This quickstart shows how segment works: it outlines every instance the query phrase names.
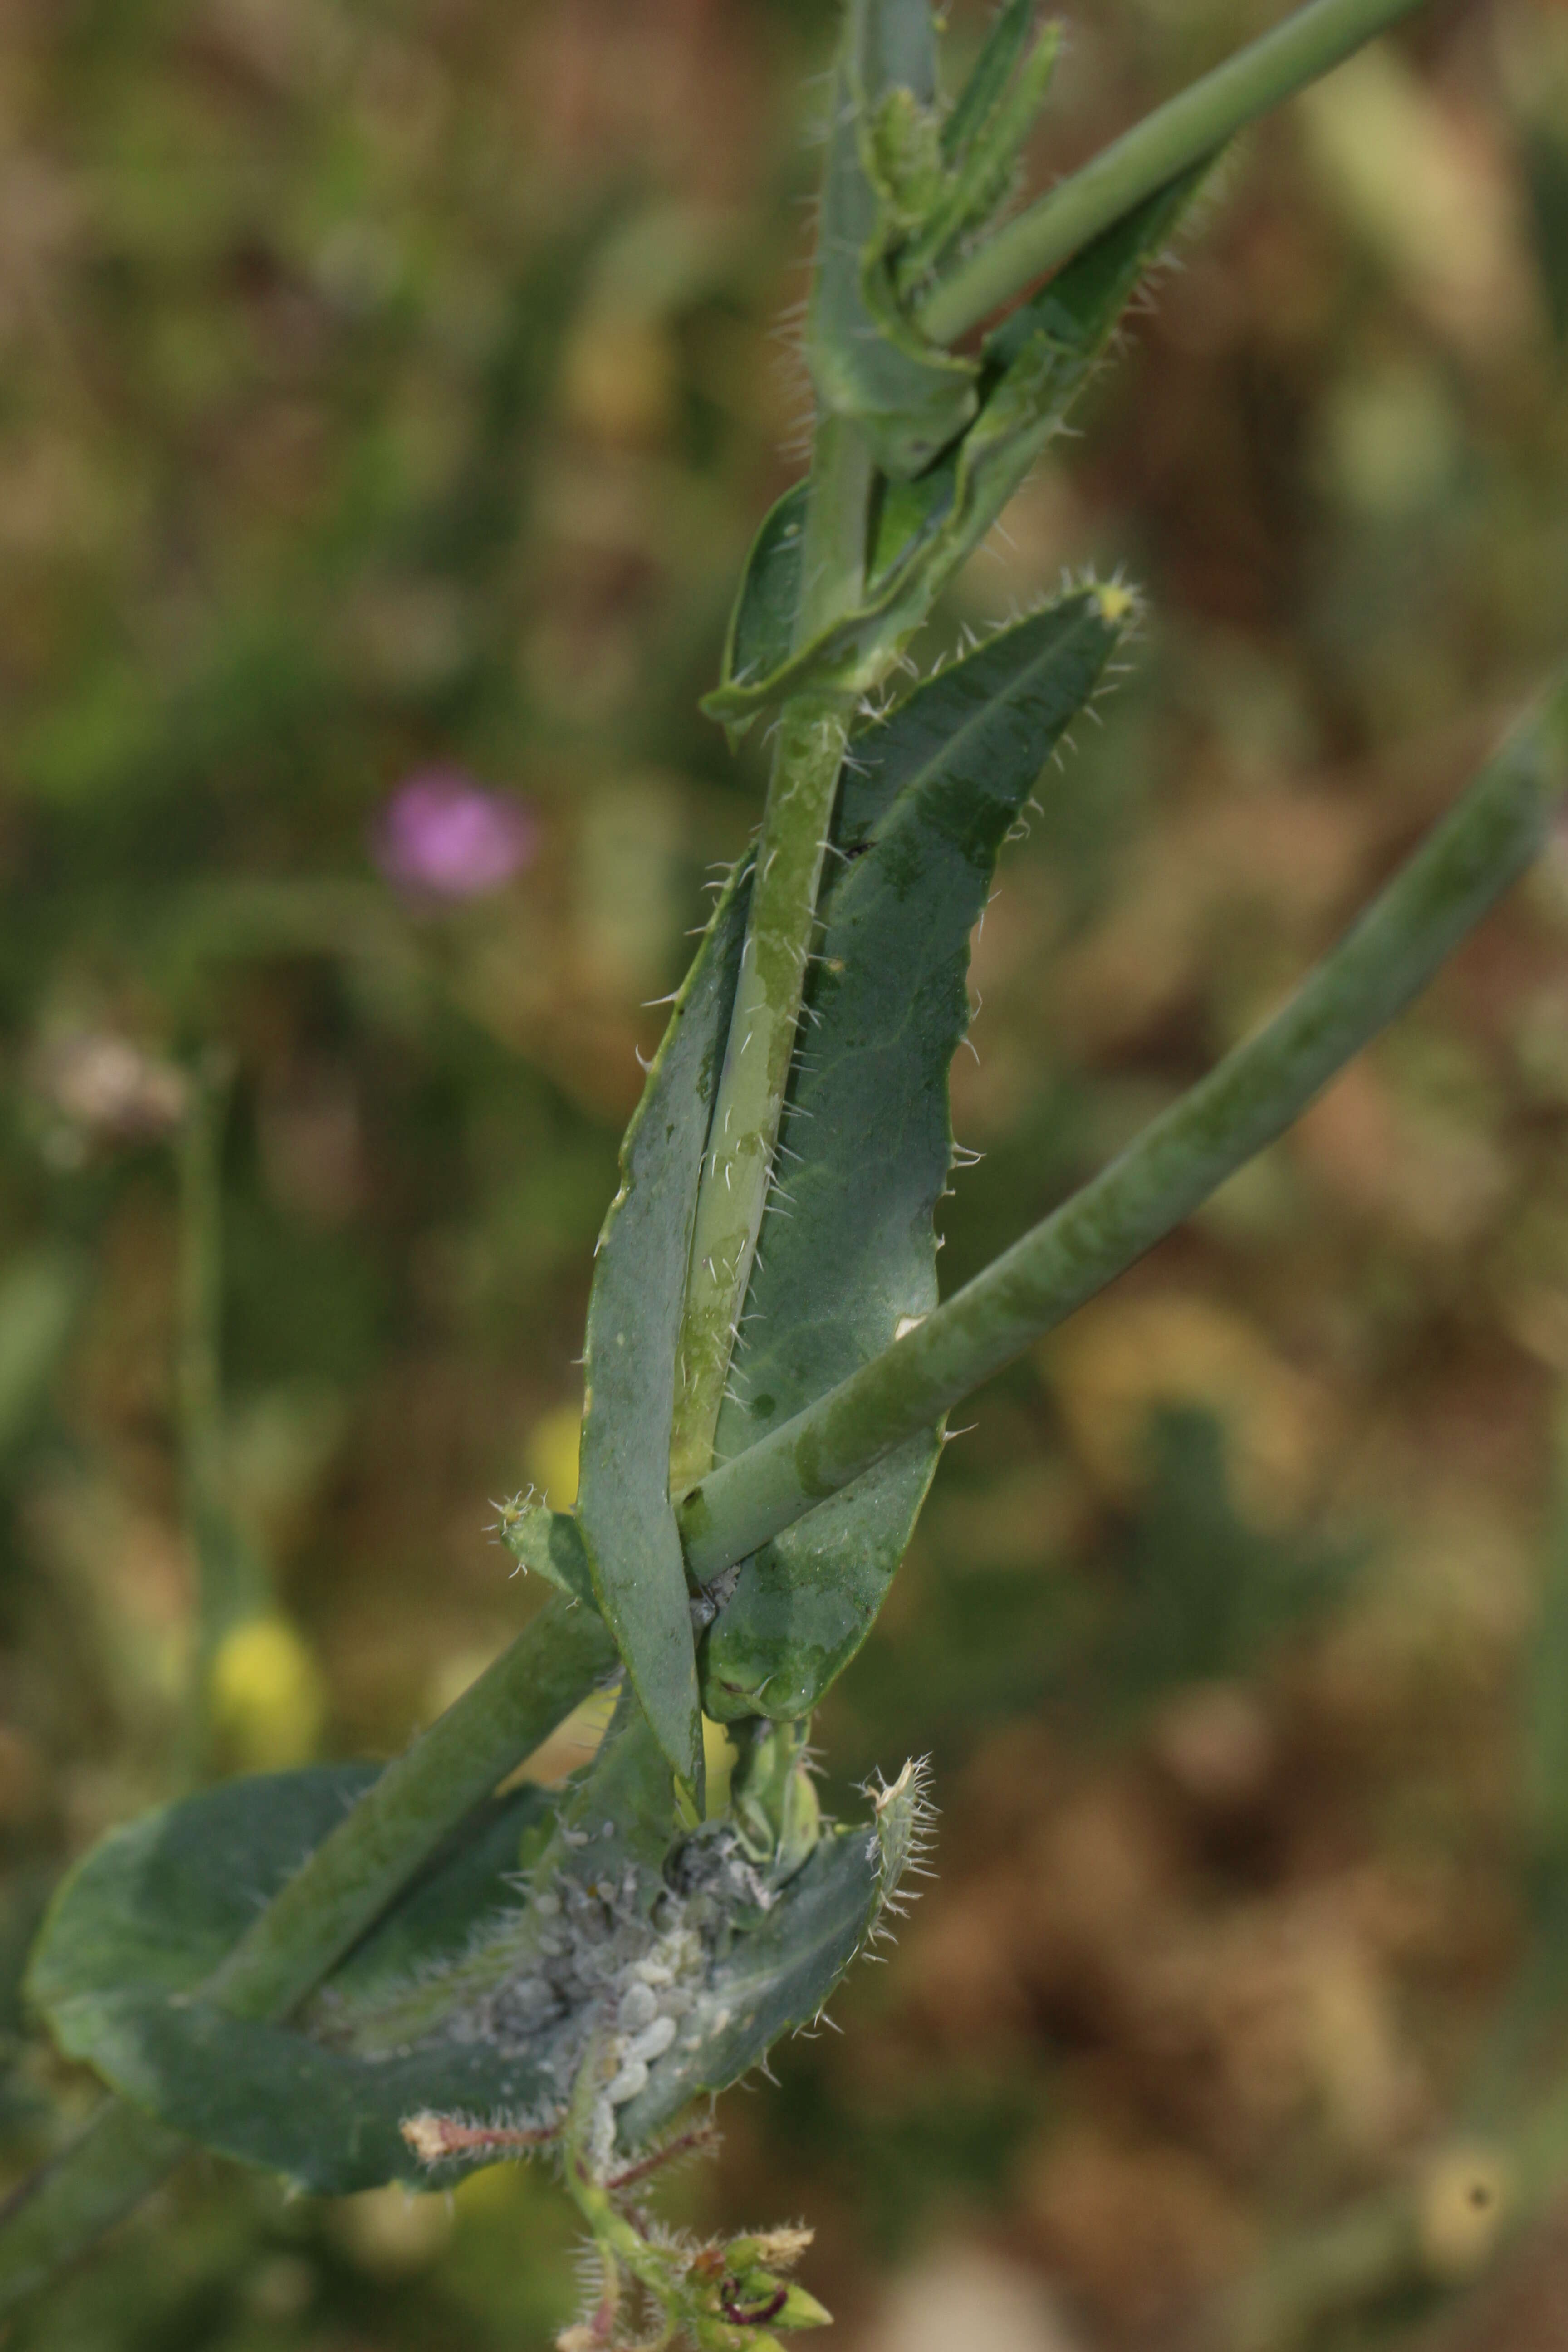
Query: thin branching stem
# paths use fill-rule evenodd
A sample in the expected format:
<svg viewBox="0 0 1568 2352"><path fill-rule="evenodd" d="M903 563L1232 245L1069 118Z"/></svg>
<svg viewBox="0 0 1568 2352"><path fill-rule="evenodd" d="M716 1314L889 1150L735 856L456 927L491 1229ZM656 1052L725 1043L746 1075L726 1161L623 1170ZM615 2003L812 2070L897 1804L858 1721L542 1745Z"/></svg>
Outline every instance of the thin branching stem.
<svg viewBox="0 0 1568 2352"><path fill-rule="evenodd" d="M1421 0L1312 0L1278 26L1152 112L1088 163L1006 224L949 274L921 308L920 325L935 343L953 343L1076 253L1156 190L1214 153L1242 128L1334 67L1377 33L1412 12Z"/></svg>
<svg viewBox="0 0 1568 2352"><path fill-rule="evenodd" d="M923 1429L1089 1298L1189 1215L1226 1178L1282 1132L1336 1073L1417 993L1474 923L1534 857L1568 787L1568 682L1561 682L1516 728L1460 802L1274 1019L1154 1122L1117 1160L908 1334L788 1423L719 1468L689 1497L681 1517L689 1563L700 1578L715 1576Z"/></svg>
<svg viewBox="0 0 1568 2352"><path fill-rule="evenodd" d="M1274 1135L1409 997L1533 854L1568 778L1568 695L1561 688L1523 728L1349 938L1281 1013L1097 1179L904 1339L767 1441L704 1478L684 1517L691 1565L707 1577L732 1563L920 1429L1122 1269ZM447 1834L615 1666L612 1638L589 1609L553 1600L495 1664L371 1789L261 1915L197 1996L240 2017L285 2019L379 1917ZM731 1031L698 1217L691 1310L710 1343L677 1426L677 1459L703 1477L766 1192L795 1035L848 709L819 695L786 705L761 845L752 925L757 940ZM953 341L1238 129L1416 5L1416 0L1316 0L1156 113L954 268L926 304L921 323L935 341ZM13 2307L153 2187L184 2146L179 2137L111 2099L76 2142L0 2210L0 2313ZM802 646L854 605L863 586L873 467L857 426L828 417L817 436L795 642ZM195 1351L187 1366L193 1426L207 1418L216 1387Z"/></svg>
<svg viewBox="0 0 1568 2352"><path fill-rule="evenodd" d="M195 1580L195 1640L185 1748L186 1778L199 1778L211 1764L211 1682L215 1663L226 1637L248 1619L263 1613L271 1601L268 1577L260 1557L237 1523L228 1492L227 1445L221 1379L222 1152L232 1081L232 1071L214 1058L193 1073L189 1101L177 1144L179 1210L179 1338L176 1372L183 1516Z"/></svg>

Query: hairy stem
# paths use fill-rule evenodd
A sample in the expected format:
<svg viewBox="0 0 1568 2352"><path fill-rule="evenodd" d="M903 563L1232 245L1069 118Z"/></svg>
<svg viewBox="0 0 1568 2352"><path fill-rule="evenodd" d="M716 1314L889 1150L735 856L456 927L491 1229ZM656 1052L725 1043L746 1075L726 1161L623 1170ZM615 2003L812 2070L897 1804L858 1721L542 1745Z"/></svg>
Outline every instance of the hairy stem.
<svg viewBox="0 0 1568 2352"><path fill-rule="evenodd" d="M802 695L786 704L780 722L737 989L694 1223L691 1264L678 1362L671 1454L671 1490L678 1494L706 1474L771 1183L779 1122L794 1051L825 852L851 714L840 700ZM797 646L808 642L858 600L863 587L872 465L864 437L852 423L826 414L819 419L803 551L803 589L794 633Z"/></svg>
<svg viewBox="0 0 1568 2352"><path fill-rule="evenodd" d="M910 1332L774 1433L713 1472L688 1500L680 1517L689 1566L702 1579L716 1575L921 1430L1086 1301L1191 1213L1224 1180L1291 1123L1319 1090L1422 988L1457 943L1534 856L1568 785L1568 681L1562 681L1516 728L1458 805L1424 843L1342 942L1317 967L1278 1015L1157 1120L1110 1165Z"/></svg>
<svg viewBox="0 0 1568 2352"><path fill-rule="evenodd" d="M731 1563L921 1427L1123 1268L1292 1118L1311 1095L1424 982L1443 955L1531 856L1563 776L1563 695L1521 732L1368 917L1261 1036L1241 1049L1109 1170L909 1337L772 1438L707 1478L685 1514L692 1565L708 1575ZM368 1928L445 1836L615 1664L611 1637L588 1612L555 1602L374 1787L281 1892L203 1990L238 2015L286 2017ZM752 929L699 1210L688 1320L691 1346L676 1430L677 1486L704 1474L763 1210L848 712L805 698L785 709L762 843ZM1153 191L1415 5L1415 0L1318 0L1153 115L957 268L925 306L921 322L934 341L953 341ZM184 2147L178 2136L110 2099L75 2143L0 2208L0 2312L28 2295L155 2185ZM817 439L795 641L803 644L853 604L862 584L872 466L855 426L825 417ZM193 1351L186 1368L192 1428L207 1413L210 1367Z"/></svg>
<svg viewBox="0 0 1568 2352"><path fill-rule="evenodd" d="M608 1631L588 1610L553 1598L522 1633L372 1787L255 1922L203 1988L203 1996L237 2015L277 2018L289 2013L365 1932L445 1837L614 1669L616 1654Z"/></svg>
<svg viewBox="0 0 1568 2352"><path fill-rule="evenodd" d="M767 1200L785 1089L792 1062L827 831L847 731L847 715L838 708L800 699L787 706L781 724L734 1004L694 1224L691 1265L679 1357L671 1461L671 1491L679 1495L711 1467L715 1431Z"/></svg>
<svg viewBox="0 0 1568 2352"><path fill-rule="evenodd" d="M1160 107L1083 167L1003 226L977 251L953 269L921 308L918 321L927 336L939 344L954 342L1089 243L1148 195L1219 149L1237 131L1324 73L1418 5L1420 0L1311 0L1277 26Z"/></svg>
<svg viewBox="0 0 1568 2352"><path fill-rule="evenodd" d="M509 1649L381 1778L274 1900L203 1988L204 1995L238 2016L285 2018L372 1925L443 1839L615 1666L613 1639L593 1613L553 1600ZM752 972L761 991L762 1034L721 1083L719 1120L740 1091L760 1147L744 1162L755 1202L751 1241L731 1278L731 1297L702 1317L723 1346L676 1435L707 1425L692 1454L705 1470L765 1193L793 1044L826 831L848 718L832 706L800 704L786 710L761 859L775 847L773 898L761 882L753 899ZM81 2252L161 2179L184 2147L178 2137L113 2099L105 2102L85 2134L0 2212L0 2315ZM817 441L799 630L810 631L854 599L861 586L872 466L859 433L838 419L825 419ZM210 1337L211 1273L199 1225L193 1223L185 1276L190 1339L182 1382L189 1426L209 1432L216 1381ZM183 1173L190 1195L207 1199L216 1178L212 1132L193 1127ZM214 1492L208 1447L195 1465L203 1502ZM710 1162L710 1210L735 1194ZM730 1133L745 1132L731 1110Z"/></svg>
<svg viewBox="0 0 1568 2352"><path fill-rule="evenodd" d="M862 431L852 421L825 411L818 416L814 445L810 492L804 532L801 597L793 632L795 647L802 646L857 604L864 588L869 508L874 471L869 449Z"/></svg>

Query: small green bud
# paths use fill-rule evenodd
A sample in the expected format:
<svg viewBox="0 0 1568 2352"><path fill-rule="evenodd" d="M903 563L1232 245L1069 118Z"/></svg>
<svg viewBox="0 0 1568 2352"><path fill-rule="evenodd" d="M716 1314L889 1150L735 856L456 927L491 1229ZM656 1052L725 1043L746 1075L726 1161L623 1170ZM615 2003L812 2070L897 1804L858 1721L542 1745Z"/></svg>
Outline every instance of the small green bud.
<svg viewBox="0 0 1568 2352"><path fill-rule="evenodd" d="M765 2232L739 2237L724 2246L722 2259L725 2267L734 2273L756 2267L783 2271L792 2268L812 2243L815 2233L810 2228L784 2226Z"/></svg>
<svg viewBox="0 0 1568 2352"><path fill-rule="evenodd" d="M830 2325L832 2316L823 2305L805 2289L795 2282L788 2285L784 2305L778 2314L774 2325L784 2329L797 2330Z"/></svg>
<svg viewBox="0 0 1568 2352"><path fill-rule="evenodd" d="M890 226L907 231L920 227L942 194L945 181L939 118L906 87L889 89L874 110L869 126L871 171L885 205Z"/></svg>

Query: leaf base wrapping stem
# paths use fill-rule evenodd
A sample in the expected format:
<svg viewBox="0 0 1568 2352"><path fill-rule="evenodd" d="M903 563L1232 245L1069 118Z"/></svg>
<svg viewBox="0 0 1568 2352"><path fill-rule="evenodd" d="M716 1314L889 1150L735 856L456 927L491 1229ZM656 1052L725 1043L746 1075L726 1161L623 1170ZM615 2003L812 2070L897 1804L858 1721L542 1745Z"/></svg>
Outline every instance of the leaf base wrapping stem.
<svg viewBox="0 0 1568 2352"><path fill-rule="evenodd" d="M615 1647L602 1622L587 1610L553 1600L460 1699L395 1761L296 1874L207 1982L203 1994L237 2015L268 2020L286 2017L383 1912L447 1833L587 1696L615 1664ZM104 2102L76 2141L24 2183L0 2211L0 2315L23 2302L79 2257L163 2179L190 2145L179 2135L116 2097Z"/></svg>
<svg viewBox="0 0 1568 2352"><path fill-rule="evenodd" d="M840 704L801 698L787 706L780 725L772 784L759 846L748 929L694 1226L690 1273L679 1358L671 1454L671 1491L678 1494L706 1474L773 1173L778 1129L794 1055L828 831L848 730L848 713Z"/></svg>

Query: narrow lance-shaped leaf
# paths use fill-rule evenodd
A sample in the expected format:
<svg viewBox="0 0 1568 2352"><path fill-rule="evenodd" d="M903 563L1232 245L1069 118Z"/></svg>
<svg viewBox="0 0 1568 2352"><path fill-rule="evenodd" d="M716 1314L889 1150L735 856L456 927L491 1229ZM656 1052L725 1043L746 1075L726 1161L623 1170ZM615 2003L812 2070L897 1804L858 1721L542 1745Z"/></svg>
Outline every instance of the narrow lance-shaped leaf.
<svg viewBox="0 0 1568 2352"><path fill-rule="evenodd" d="M994 19L965 86L944 120L941 133L942 156L950 164L963 160L997 107L1026 47L1036 12L1036 0L1005 0Z"/></svg>
<svg viewBox="0 0 1568 2352"><path fill-rule="evenodd" d="M917 289L989 220L1016 184L1022 152L1048 91L1060 43L1060 26L1047 25L1008 86L1005 81L963 147L939 198L898 256L895 273L900 290ZM995 26L999 45L1012 46L1008 14L1005 13ZM1025 34L1034 15L1031 5L1022 11ZM943 152L949 152L944 125ZM983 56L977 74L986 66Z"/></svg>
<svg viewBox="0 0 1568 2352"><path fill-rule="evenodd" d="M674 1380L697 1193L742 940L747 899L746 877L738 871L727 886L679 998L643 1097L622 1146L622 1181L602 1232L587 1318L586 1385L578 1518L601 1611L616 1639L638 1697L676 1773L700 1804L703 1760L693 1636L684 1561L668 1488Z"/></svg>
<svg viewBox="0 0 1568 2352"><path fill-rule="evenodd" d="M833 837L839 862L824 900L825 929L808 994L805 1046L781 1132L777 1191L753 1278L718 1438L721 1460L738 1454L876 1354L937 1304L935 1210L953 1160L946 1073L970 1019L965 981L971 930L984 910L1000 846L1062 732L1096 689L1131 606L1124 592L1089 586L997 635L918 690L889 720L853 738ZM862 1643L906 1547L940 1448L936 1430L926 1430L749 1559L702 1647L704 1703L715 1717L804 1715Z"/></svg>
<svg viewBox="0 0 1568 2352"><path fill-rule="evenodd" d="M731 617L721 668L721 693L731 685L746 689L760 688L781 670L791 656L801 594L805 532L811 486L808 477L792 486L766 514L751 548ZM743 734L750 716L742 712L731 732Z"/></svg>
<svg viewBox="0 0 1568 2352"><path fill-rule="evenodd" d="M319 1841L323 1853L341 1845L346 1812L378 1804L382 1779L369 1772L324 1781L241 1783L212 1800L236 1812L232 1822L179 1810L142 1824L92 1856L53 1919L39 1955L34 1990L67 2050L94 2063L128 2098L195 2137L326 2189L360 2187L416 2168L396 2126L419 2105L468 2105L492 2095L533 2103L548 2100L552 2085L532 2053L512 2050L498 2071L491 2052L416 2048L366 2076L360 2056L270 2021L268 2013L303 1991L349 1935L337 1925L344 1909L370 1917L360 1894L332 1881L329 1937L307 1937L322 1951L314 1967L250 1950L258 1901L287 1885L286 1904L313 1874L300 1862ZM648 1099L679 1127L703 1119L704 1061L721 1035L741 922L735 887L723 901L682 997ZM541 1514L557 1581L581 1591L584 1565L573 1521ZM417 1898L380 1932L381 1951L395 1950L410 1919L427 1966L441 1957L418 1922L429 1914ZM518 1863L515 1836L489 1865L489 1900L504 1898L504 1873ZM138 1906L143 1893L155 1955L145 1970L136 1961ZM365 1858L367 1884L396 1888L373 1835ZM465 1945L475 1912L470 1867L487 1868L487 1852L469 1846L469 1897L461 1907ZM288 1792L309 1788L321 1816L313 1836ZM262 1820L285 1841L271 1885ZM439 1803L424 1807L419 1836L430 1843L424 1815L440 1824ZM668 1778L657 1808L668 1836ZM682 1576L679 1597L689 1658L690 1636ZM212 1871L212 1854L232 1856L232 1871ZM353 1984L358 1960L338 1977L338 1988ZM515 1748L493 1766L492 1780L515 1759Z"/></svg>

